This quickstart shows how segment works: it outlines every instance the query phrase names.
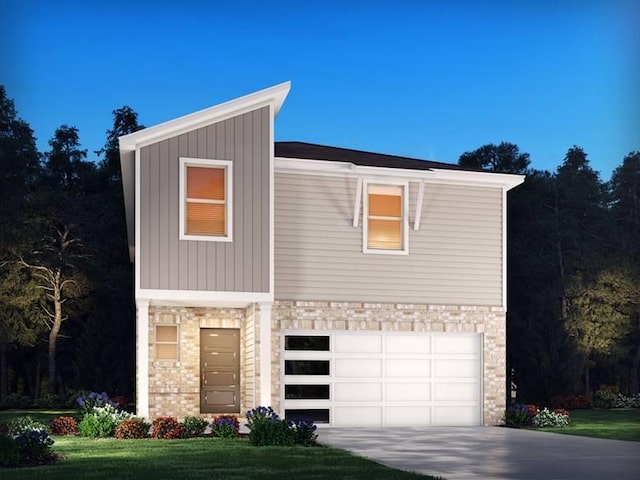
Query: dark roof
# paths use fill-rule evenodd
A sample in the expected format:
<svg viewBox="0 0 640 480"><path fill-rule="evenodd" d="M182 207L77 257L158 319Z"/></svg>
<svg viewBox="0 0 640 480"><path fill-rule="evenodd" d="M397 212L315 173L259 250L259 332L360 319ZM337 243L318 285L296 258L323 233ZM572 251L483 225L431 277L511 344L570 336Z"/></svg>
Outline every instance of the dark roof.
<svg viewBox="0 0 640 480"><path fill-rule="evenodd" d="M279 157L346 162L364 166L410 169L420 170L441 169L477 171L483 170L472 169L453 164L375 153L361 151L329 146L320 145L301 142L275 142L275 156Z"/></svg>

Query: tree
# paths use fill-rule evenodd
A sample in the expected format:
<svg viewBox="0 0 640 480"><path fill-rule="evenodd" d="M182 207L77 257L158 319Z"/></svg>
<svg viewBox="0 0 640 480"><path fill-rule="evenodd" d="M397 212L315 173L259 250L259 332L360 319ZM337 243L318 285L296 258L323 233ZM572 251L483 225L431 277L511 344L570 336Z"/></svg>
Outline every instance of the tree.
<svg viewBox="0 0 640 480"><path fill-rule="evenodd" d="M523 174L527 173L530 162L528 153L520 153L519 149L517 145L505 142L501 142L499 145L489 144L483 146L473 151L463 153L459 159L458 164L469 168L482 169L498 172L506 173Z"/></svg>
<svg viewBox="0 0 640 480"><path fill-rule="evenodd" d="M590 370L594 363L594 355L609 356L618 356L622 355L621 341L630 331L632 327L629 313L624 311L631 300L630 295L631 289L628 278L621 272L611 271L601 271L591 283L584 282L581 275L576 276L567 290L567 307L566 328L569 335L575 340L577 348L584 360L584 385L586 394L591 395Z"/></svg>
<svg viewBox="0 0 640 480"><path fill-rule="evenodd" d="M5 402L7 391L7 352L11 347L33 344L33 330L30 316L33 312L22 303L26 279L14 269L15 265L11 263L12 253L20 248L28 231L25 227L25 219L29 206L29 201L40 172L39 158L32 130L29 125L18 117L13 100L8 98L4 86L0 86L0 278L0 403Z"/></svg>
<svg viewBox="0 0 640 480"><path fill-rule="evenodd" d="M630 392L634 394L640 392L640 292L640 248L640 152L636 151L628 154L624 159L622 165L614 170L609 186L611 198L611 212L616 251L617 264L628 266L631 289L627 306L634 327L627 338L627 343L629 350L630 376Z"/></svg>
<svg viewBox="0 0 640 480"><path fill-rule="evenodd" d="M0 330L0 405L5 403L7 396L7 374L8 370L7 355L9 348L16 347L33 346L42 330L43 324L43 312L39 307L39 302L41 295L29 274L24 272L16 262L7 261L0 265L2 272L0 276L0 304L3 308L0 312L0 322L2 326Z"/></svg>
<svg viewBox="0 0 640 480"><path fill-rule="evenodd" d="M138 124L138 114L130 107L124 106L113 111L113 128L106 131L107 139L104 147L95 153L104 157L100 164L100 168L110 182L119 184L121 176L118 137L129 134L146 127Z"/></svg>
<svg viewBox="0 0 640 480"><path fill-rule="evenodd" d="M84 173L92 169L84 162L88 151L79 149L80 145L78 130L76 127L72 127L65 125L61 125L55 132L53 137L48 141L51 149L45 156L45 166L48 179L52 182L52 186L69 188L76 187L80 184Z"/></svg>
<svg viewBox="0 0 640 480"><path fill-rule="evenodd" d="M57 393L58 382L56 360L57 341L61 332L62 325L69 317L65 303L70 299L79 297L83 292L86 286L86 282L78 267L76 262L83 257L82 253L83 245L80 239L72 235L72 225L64 225L51 236L45 238L42 251L33 252L32 259L26 260L21 256L18 263L29 270L37 283L37 287L43 291L46 301L42 305L46 313L50 332L48 338L48 365L49 393Z"/></svg>

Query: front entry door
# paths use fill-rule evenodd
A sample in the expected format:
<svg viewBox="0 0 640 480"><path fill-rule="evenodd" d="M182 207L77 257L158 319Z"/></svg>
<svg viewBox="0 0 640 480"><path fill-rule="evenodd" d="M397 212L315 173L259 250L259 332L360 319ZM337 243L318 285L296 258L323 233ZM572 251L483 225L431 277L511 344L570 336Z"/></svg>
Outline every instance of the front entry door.
<svg viewBox="0 0 640 480"><path fill-rule="evenodd" d="M203 413L240 413L240 335L238 329L200 329L201 397L199 410Z"/></svg>

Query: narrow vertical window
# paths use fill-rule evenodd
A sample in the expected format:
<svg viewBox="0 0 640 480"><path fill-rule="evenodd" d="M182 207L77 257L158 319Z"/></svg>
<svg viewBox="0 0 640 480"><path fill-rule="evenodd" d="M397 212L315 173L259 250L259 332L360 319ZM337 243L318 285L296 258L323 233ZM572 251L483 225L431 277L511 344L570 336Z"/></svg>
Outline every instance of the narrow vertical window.
<svg viewBox="0 0 640 480"><path fill-rule="evenodd" d="M366 188L365 209L365 252L385 252L406 253L407 249L406 240L406 223L405 186L367 184Z"/></svg>
<svg viewBox="0 0 640 480"><path fill-rule="evenodd" d="M177 325L156 325L156 360L167 360L178 361L178 329Z"/></svg>
<svg viewBox="0 0 640 480"><path fill-rule="evenodd" d="M189 159L181 158L181 165L181 203L181 238L195 240L206 240L231 241L231 199L232 185L231 162L225 161Z"/></svg>

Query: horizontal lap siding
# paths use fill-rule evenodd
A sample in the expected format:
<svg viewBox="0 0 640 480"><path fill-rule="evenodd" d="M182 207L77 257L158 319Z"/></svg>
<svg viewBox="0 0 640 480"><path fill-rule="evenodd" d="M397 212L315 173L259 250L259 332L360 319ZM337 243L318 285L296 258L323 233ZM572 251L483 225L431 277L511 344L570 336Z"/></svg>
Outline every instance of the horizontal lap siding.
<svg viewBox="0 0 640 480"><path fill-rule="evenodd" d="M276 174L275 183L275 297L282 300L389 302L471 305L500 305L502 284L502 194L500 189L426 184L419 231L412 230L418 189L416 183L410 183L410 208L409 255L362 254L362 220L356 228L352 227L356 179L335 178L306 175Z"/></svg>
<svg viewBox="0 0 640 480"><path fill-rule="evenodd" d="M147 289L207 291L269 292L269 220L268 216L269 194L269 109L265 107L260 109L165 140L141 149L140 158L140 237L139 242L140 270L140 288ZM233 161L233 242L189 241L179 239L179 157L225 160Z"/></svg>

